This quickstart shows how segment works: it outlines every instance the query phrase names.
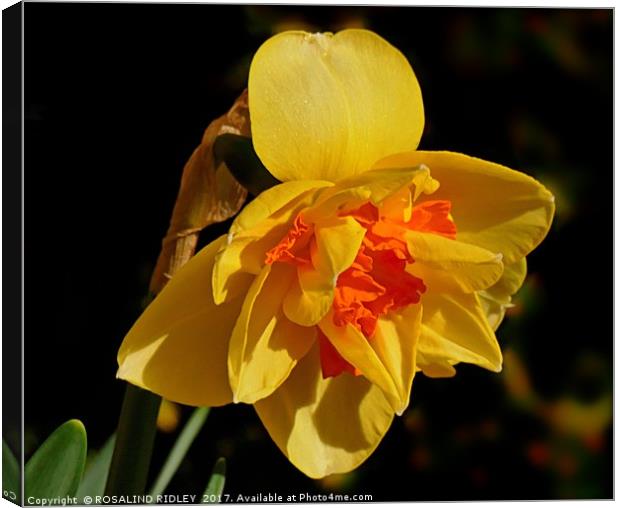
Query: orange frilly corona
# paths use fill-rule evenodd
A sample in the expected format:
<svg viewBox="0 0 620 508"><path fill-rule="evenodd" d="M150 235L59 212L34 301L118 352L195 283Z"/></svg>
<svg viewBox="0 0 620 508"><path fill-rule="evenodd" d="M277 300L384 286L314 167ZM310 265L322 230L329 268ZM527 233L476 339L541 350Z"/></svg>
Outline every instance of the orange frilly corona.
<svg viewBox="0 0 620 508"><path fill-rule="evenodd" d="M249 74L249 104L253 146L263 164L282 183L261 193L241 211L226 234L205 247L177 273L129 331L118 353L119 377L173 401L196 406L219 406L233 402L252 404L273 440L295 466L313 479L353 470L375 450L392 421L409 406L413 377L420 372L429 377L453 377L457 363L471 363L499 373L503 360L495 334L513 295L523 283L526 271L525 258L547 235L554 212L554 197L536 180L518 171L458 153L417 151L424 124L421 91L411 66L400 52L376 34L365 30L345 30L334 35L285 32L270 39L256 52Z"/></svg>

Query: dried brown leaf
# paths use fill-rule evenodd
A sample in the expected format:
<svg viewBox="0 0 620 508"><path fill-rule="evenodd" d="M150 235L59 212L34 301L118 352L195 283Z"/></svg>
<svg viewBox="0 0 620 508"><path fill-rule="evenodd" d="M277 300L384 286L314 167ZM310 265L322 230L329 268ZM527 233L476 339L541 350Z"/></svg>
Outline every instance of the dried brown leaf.
<svg viewBox="0 0 620 508"><path fill-rule="evenodd" d="M229 133L250 136L250 122L246 89L227 113L213 121L205 130L201 143L194 151L184 168L179 191L168 230L162 242L162 248L150 284L150 292L157 294L178 269L192 257L195 251L200 231L210 224L226 220L238 212L247 197L247 190L241 186L223 163L216 166L213 151L213 144L218 134Z"/></svg>

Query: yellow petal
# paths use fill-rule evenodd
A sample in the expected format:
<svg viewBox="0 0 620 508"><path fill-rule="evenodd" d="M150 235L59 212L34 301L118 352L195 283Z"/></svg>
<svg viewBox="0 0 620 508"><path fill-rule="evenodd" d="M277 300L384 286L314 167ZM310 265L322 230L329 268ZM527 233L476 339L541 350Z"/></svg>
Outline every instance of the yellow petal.
<svg viewBox="0 0 620 508"><path fill-rule="evenodd" d="M397 49L372 32L354 29L332 34L310 34L302 32L285 32L272 37L259 48L251 64L249 78L249 101L254 146L259 157L272 174L281 181L310 178L333 181L369 170L376 161L390 154L416 148L423 130L424 118L421 92L414 73L406 59Z"/></svg>
<svg viewBox="0 0 620 508"><path fill-rule="evenodd" d="M385 167L379 170L373 170L344 179L332 187L323 191L309 210L304 211L304 218L310 221L316 221L355 209L368 201L379 207L385 201L407 189L412 189L414 200L422 193L429 194L435 191L438 187L438 183L430 175L429 169L423 165L416 166L393 168Z"/></svg>
<svg viewBox="0 0 620 508"><path fill-rule="evenodd" d="M283 311L286 317L293 322L302 326L311 326L317 324L325 316L332 306L334 295L334 283L324 277L312 267L298 267L297 277L293 281L283 301Z"/></svg>
<svg viewBox="0 0 620 508"><path fill-rule="evenodd" d="M370 344L393 378L404 406L397 412L400 416L409 403L412 383L416 369L416 350L421 328L422 310L422 305L411 305L397 312L392 312L379 319L375 334L370 340Z"/></svg>
<svg viewBox="0 0 620 508"><path fill-rule="evenodd" d="M504 255L504 263L513 263L532 251L545 237L550 227L555 209L553 196L546 188L531 177L503 166L457 153L416 151L389 157L379 163L379 167L401 167L423 164L429 166L432 175L440 182L440 186L431 199L446 199L452 202L452 213L457 229L457 239Z"/></svg>
<svg viewBox="0 0 620 508"><path fill-rule="evenodd" d="M424 340L428 345L424 351L417 351L417 370L423 371L424 375L431 378L446 378L456 376L456 370L452 365L458 362L447 357L442 346L442 339L436 334L426 327L422 326L420 338L424 335ZM454 353L453 356L459 355Z"/></svg>
<svg viewBox="0 0 620 508"><path fill-rule="evenodd" d="M419 341L419 346L416 359L418 369L422 371L427 377L434 378L440 378L453 377L456 373L454 364L471 359L473 363L476 357L466 349L445 339L427 326L422 325Z"/></svg>
<svg viewBox="0 0 620 508"><path fill-rule="evenodd" d="M324 182L288 182L274 187L262 193L243 210L233 223L226 242L217 254L213 275L214 300L219 304L234 296L241 294L242 290L253 280L253 275L258 275L264 265L266 252L274 246L286 235L294 219L301 210L312 204L318 189L329 184Z"/></svg>
<svg viewBox="0 0 620 508"><path fill-rule="evenodd" d="M287 233L290 227L283 217L282 222L276 218L271 218L254 227L251 234L240 234L235 237L229 236L216 255L212 279L214 300L218 305L243 293L243 289L248 286L261 271L265 263L266 252L280 241L283 236Z"/></svg>
<svg viewBox="0 0 620 508"><path fill-rule="evenodd" d="M371 382L381 388L394 411L400 411L406 407L405 402L401 399L399 391L391 374L373 349L364 335L352 325L340 326L335 325L333 321L333 313L329 312L321 322L319 326L321 330L342 357L349 363L360 370L363 376Z"/></svg>
<svg viewBox="0 0 620 508"><path fill-rule="evenodd" d="M335 326L331 312L322 320L319 326L328 339L344 359L359 370L367 379L381 388L396 413L401 414L408 405L411 385L415 369L415 353L420 327L421 310L419 306L409 306L402 314L383 318L380 322L375 336L369 339L353 326Z"/></svg>
<svg viewBox="0 0 620 508"><path fill-rule="evenodd" d="M311 326L316 324L324 317L331 307L338 276L349 267L354 261L366 231L357 221L350 217L332 217L315 224L314 231L317 246L312 251L312 266L298 268L298 280L291 287L285 298L283 306L285 314L292 321L303 326Z"/></svg>
<svg viewBox="0 0 620 508"><path fill-rule="evenodd" d="M388 197L379 204L379 215L395 222L409 222L412 216L413 198L412 194L409 188L402 188L402 189Z"/></svg>
<svg viewBox="0 0 620 508"><path fill-rule="evenodd" d="M526 257L514 263L505 266L503 275L494 286L478 292L479 299L491 327L496 331L503 319L507 308L511 307L512 296L519 290L525 279L527 272Z"/></svg>
<svg viewBox="0 0 620 508"><path fill-rule="evenodd" d="M225 241L225 237L221 237L203 249L182 268L175 275L143 313L124 339L118 354L119 371L116 376L131 383L159 394L172 401L194 406L217 406L231 403L232 395L228 381L227 364L228 342L236 319L240 312L242 299L234 299L219 307L212 300L211 275L215 253Z"/></svg>
<svg viewBox="0 0 620 508"><path fill-rule="evenodd" d="M333 217L317 223L314 229L316 241L316 250L312 252L312 261L316 270L326 277L330 277L334 284L338 276L352 265L356 257L366 232L365 228L351 217Z"/></svg>
<svg viewBox="0 0 620 508"><path fill-rule="evenodd" d="M247 205L243 209L233 222L230 229L230 233L234 235L253 228L279 211L287 206L290 211L292 202L293 201L309 191L315 190L333 185L331 183L322 181L303 180L282 183L264 191Z"/></svg>
<svg viewBox="0 0 620 508"><path fill-rule="evenodd" d="M522 258L513 263L505 265L502 277L492 286L486 289L486 293L498 300L505 301L509 301L510 297L516 293L522 286L527 274L527 265L526 258Z"/></svg>
<svg viewBox="0 0 620 508"><path fill-rule="evenodd" d="M488 323L475 294L456 293L450 294L438 294L428 291L422 298L423 308L422 329L418 343L417 360L418 367L426 374L432 377L439 377L442 371L445 375L453 375L454 371L450 366L459 362L472 363L496 372L501 371L502 357L501 352L494 334Z"/></svg>
<svg viewBox="0 0 620 508"><path fill-rule="evenodd" d="M426 286L437 292L448 292L453 291L472 292L487 288L496 283L502 275L503 269L502 256L473 245L446 238L436 234L413 231L408 231L405 236L409 251L415 262L408 267L408 271L423 280Z"/></svg>
<svg viewBox="0 0 620 508"><path fill-rule="evenodd" d="M308 476L315 478L321 478L330 474L352 471L373 452L389 428L393 417L393 411L379 388L373 385L361 376L357 377L345 373L339 376L326 379L322 378L318 349L316 345L298 364L284 384L269 397L258 401L255 405L258 414L275 443L295 466Z"/></svg>
<svg viewBox="0 0 620 508"><path fill-rule="evenodd" d="M289 321L282 312L281 305L282 299L296 274L293 266L279 263L265 266L250 288L246 297L230 341L228 361L229 378L235 402L252 403L269 395L284 382L299 359L305 355L313 343L316 335L315 327L301 327Z"/></svg>

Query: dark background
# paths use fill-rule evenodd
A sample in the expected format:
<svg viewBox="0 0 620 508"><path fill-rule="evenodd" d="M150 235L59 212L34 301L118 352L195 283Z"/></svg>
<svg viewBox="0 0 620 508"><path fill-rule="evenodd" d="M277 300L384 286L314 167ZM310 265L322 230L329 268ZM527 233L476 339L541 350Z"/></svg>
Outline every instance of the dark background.
<svg viewBox="0 0 620 508"><path fill-rule="evenodd" d="M289 27L332 32L348 26L371 28L400 49L412 63L423 91L427 123L420 148L459 151L520 169L538 178L556 194L557 215L547 239L529 258L530 274L498 336L506 356L504 372L496 374L462 364L454 379L436 380L416 376L410 409L396 421L376 452L354 473L312 482L296 470L271 442L251 406L230 406L214 410L167 493L201 494L216 457L228 457L228 494L323 492L373 494L375 501L402 500L612 498L612 127L612 10L259 6L55 4L25 4L25 380L26 458L58 424L79 417L87 427L90 449L97 450L115 429L124 388L115 378L117 347L137 316L177 192L181 170L210 121L227 110L245 85L251 55L268 36ZM176 434L158 433L153 474L163 462ZM192 410L181 408L182 421ZM202 241L216 234L208 229Z"/></svg>

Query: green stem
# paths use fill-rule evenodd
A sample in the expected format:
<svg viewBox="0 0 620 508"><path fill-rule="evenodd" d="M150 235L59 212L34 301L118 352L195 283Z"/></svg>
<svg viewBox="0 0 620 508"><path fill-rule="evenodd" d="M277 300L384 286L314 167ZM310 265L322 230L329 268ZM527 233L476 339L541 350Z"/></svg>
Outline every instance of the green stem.
<svg viewBox="0 0 620 508"><path fill-rule="evenodd" d="M156 430L156 423L161 397L128 383L118 424L116 443L105 490L105 495L143 495L146 490L146 483Z"/></svg>
<svg viewBox="0 0 620 508"><path fill-rule="evenodd" d="M205 422L209 413L209 407L205 407L195 409L177 440L168 457L150 492L151 495L155 497L163 493L174 475L186 454Z"/></svg>

